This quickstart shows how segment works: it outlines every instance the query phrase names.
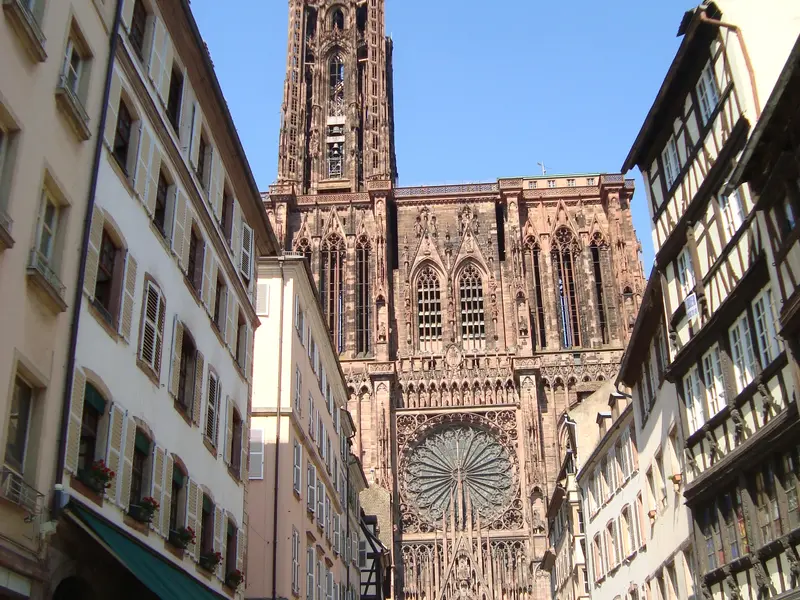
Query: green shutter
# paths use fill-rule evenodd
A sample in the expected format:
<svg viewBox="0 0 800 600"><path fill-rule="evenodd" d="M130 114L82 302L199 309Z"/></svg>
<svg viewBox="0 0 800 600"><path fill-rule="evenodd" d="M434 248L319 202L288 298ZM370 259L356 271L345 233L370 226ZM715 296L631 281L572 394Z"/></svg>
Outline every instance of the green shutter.
<svg viewBox="0 0 800 600"><path fill-rule="evenodd" d="M101 415L105 413L106 402L98 390L90 383L86 383L85 390L84 402L92 407L100 413Z"/></svg>
<svg viewBox="0 0 800 600"><path fill-rule="evenodd" d="M148 454L150 453L151 442L144 434L137 430L136 433L135 444L135 448L141 452Z"/></svg>

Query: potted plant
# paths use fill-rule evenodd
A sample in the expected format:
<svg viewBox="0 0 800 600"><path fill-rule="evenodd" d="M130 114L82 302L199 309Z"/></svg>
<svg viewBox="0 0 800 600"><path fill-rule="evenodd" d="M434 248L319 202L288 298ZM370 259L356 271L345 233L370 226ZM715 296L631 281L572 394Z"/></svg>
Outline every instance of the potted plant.
<svg viewBox="0 0 800 600"><path fill-rule="evenodd" d="M115 472L108 468L103 460L97 460L89 467L78 472L78 479L85 485L99 494L103 494L105 490L110 487L112 482L116 475Z"/></svg>
<svg viewBox="0 0 800 600"><path fill-rule="evenodd" d="M228 573L226 577L226 584L232 589L236 590L242 582L244 578L243 574L239 569L235 569Z"/></svg>
<svg viewBox="0 0 800 600"><path fill-rule="evenodd" d="M151 497L145 497L136 505L130 505L129 512L130 516L142 523L150 523L153 519L155 513L160 507L158 501Z"/></svg>
<svg viewBox="0 0 800 600"><path fill-rule="evenodd" d="M170 530L168 541L174 546L181 549L185 549L190 545L195 543L195 531L190 527L181 526L176 530Z"/></svg>
<svg viewBox="0 0 800 600"><path fill-rule="evenodd" d="M200 566L205 569L209 571L214 571L222 560L222 554L219 552L212 552L201 554L199 561Z"/></svg>

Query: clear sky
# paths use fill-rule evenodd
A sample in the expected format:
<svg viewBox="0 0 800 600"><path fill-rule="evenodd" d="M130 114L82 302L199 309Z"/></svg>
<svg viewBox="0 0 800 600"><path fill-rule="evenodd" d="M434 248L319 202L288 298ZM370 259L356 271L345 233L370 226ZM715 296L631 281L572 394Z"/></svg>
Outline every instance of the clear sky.
<svg viewBox="0 0 800 600"><path fill-rule="evenodd" d="M675 36L684 11L692 7L690 0L625 1L621 0L502 0L387 0L386 32L394 39L394 81L397 154L400 185L492 181L500 177L542 174L537 162L544 162L550 174L619 171L681 40ZM285 68L288 0L193 0L192 6L259 186L264 189L276 179L277 145ZM642 243L645 275L649 273L653 258L650 224L639 171L627 174L636 178L637 188L633 203L634 223Z"/></svg>

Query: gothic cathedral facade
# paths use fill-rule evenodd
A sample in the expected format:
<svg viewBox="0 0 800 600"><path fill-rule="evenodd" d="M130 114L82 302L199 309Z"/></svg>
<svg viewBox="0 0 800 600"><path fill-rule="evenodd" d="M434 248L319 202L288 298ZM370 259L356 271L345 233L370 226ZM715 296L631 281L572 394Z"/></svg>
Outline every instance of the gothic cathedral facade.
<svg viewBox="0 0 800 600"><path fill-rule="evenodd" d="M456 186L398 187L394 142L391 41L384 31L384 0L290 0L288 53L280 136L278 179L263 198L273 227L286 251L302 253L309 261L333 340L350 383L349 409L358 430L353 444L373 488L364 504L379 517L379 535L393 553L393 595L411 600L476 599L542 599L550 597L550 577L538 565L547 546L546 505L565 456L565 412L616 373L645 285L630 209L634 185L617 174L525 177Z"/></svg>

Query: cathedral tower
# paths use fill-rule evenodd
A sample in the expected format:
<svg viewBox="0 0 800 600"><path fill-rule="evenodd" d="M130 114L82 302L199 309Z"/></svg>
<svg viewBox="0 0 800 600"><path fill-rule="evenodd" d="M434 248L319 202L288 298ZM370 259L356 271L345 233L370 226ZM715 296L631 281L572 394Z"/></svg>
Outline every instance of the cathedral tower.
<svg viewBox="0 0 800 600"><path fill-rule="evenodd" d="M285 83L280 140L278 182L295 184L300 193L353 192L365 190L365 181L378 179L395 181L396 176L391 95L391 42L384 34L384 0L290 0L287 72Z"/></svg>

